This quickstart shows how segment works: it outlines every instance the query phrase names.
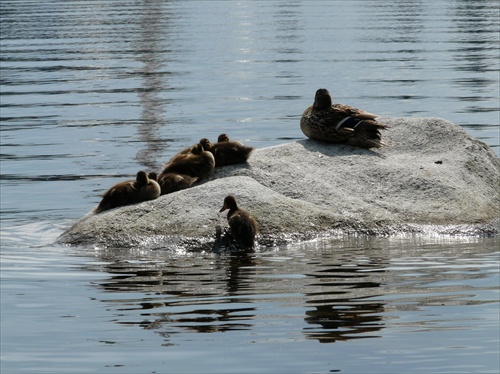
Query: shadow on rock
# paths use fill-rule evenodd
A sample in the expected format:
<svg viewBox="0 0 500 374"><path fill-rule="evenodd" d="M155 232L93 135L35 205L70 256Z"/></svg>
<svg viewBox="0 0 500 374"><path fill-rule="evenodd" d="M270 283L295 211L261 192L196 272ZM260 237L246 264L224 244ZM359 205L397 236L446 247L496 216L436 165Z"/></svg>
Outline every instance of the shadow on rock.
<svg viewBox="0 0 500 374"><path fill-rule="evenodd" d="M318 152L326 156L332 157L337 156L353 156L351 155L370 156L384 158L385 156L380 153L380 149L375 151L373 150L361 148L343 144L337 144L329 143L311 139L306 139L300 140L297 143L301 144L304 148L312 152Z"/></svg>

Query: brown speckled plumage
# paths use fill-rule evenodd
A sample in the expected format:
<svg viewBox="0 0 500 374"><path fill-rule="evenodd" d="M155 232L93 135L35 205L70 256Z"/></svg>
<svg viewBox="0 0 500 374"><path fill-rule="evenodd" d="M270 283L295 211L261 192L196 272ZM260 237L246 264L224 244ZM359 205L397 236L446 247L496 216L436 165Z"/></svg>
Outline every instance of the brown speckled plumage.
<svg viewBox="0 0 500 374"><path fill-rule="evenodd" d="M388 145L388 143L382 140L380 130L387 129L387 126L374 120L378 116L368 112L342 104L332 104L332 99L327 89L317 89L314 104L306 109L303 114L300 121L300 126L303 133L309 138L332 143L340 143L347 144L364 148L376 148Z"/></svg>

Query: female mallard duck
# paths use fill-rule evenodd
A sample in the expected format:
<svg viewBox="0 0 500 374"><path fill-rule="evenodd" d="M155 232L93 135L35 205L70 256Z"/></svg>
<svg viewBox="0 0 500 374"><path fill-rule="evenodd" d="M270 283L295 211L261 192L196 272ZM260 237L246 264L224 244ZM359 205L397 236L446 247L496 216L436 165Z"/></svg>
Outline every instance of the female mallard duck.
<svg viewBox="0 0 500 374"><path fill-rule="evenodd" d="M135 180L121 182L115 185L105 192L99 204L95 210L95 213L99 213L105 210L121 206L142 202L142 201L153 200L160 196L160 186L155 180L150 178L144 171L139 171ZM152 175L154 178L155 173Z"/></svg>
<svg viewBox="0 0 500 374"><path fill-rule="evenodd" d="M322 88L317 90L315 96L314 104L306 109L303 114L300 121L300 126L303 133L309 138L334 143L342 143L365 148L380 147L388 144L381 139L380 130L389 128L386 125L379 123L374 119L378 116L362 110L351 107L347 105L337 104L332 105L332 99L327 89Z"/></svg>
<svg viewBox="0 0 500 374"><path fill-rule="evenodd" d="M161 180L164 174L172 174L185 175L193 178L202 179L208 176L213 172L215 165L215 160L213 155L210 151L205 149L201 144L194 144L188 153L179 153L170 160L160 174L159 179Z"/></svg>
<svg viewBox="0 0 500 374"><path fill-rule="evenodd" d="M218 138L218 142L211 145L210 149L213 154L215 158L215 162L216 166L233 165L231 164L245 163L248 159L251 153L254 149L253 147L245 146L239 141L231 141L227 134L220 134Z"/></svg>
<svg viewBox="0 0 500 374"><path fill-rule="evenodd" d="M224 199L223 207L219 210L222 212L229 208L229 211L227 217L230 228L231 234L238 244L244 249L248 249L253 248L255 237L258 232L258 227L257 223L253 217L243 210L239 208L234 197L230 195Z"/></svg>

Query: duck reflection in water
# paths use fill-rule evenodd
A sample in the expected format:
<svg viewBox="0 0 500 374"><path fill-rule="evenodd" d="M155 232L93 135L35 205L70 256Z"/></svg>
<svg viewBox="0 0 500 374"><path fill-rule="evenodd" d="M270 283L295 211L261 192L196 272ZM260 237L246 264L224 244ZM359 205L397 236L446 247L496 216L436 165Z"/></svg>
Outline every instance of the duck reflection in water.
<svg viewBox="0 0 500 374"><path fill-rule="evenodd" d="M128 326L133 325L154 331L165 339L164 345L176 344L173 337L188 333L200 333L255 330L255 325L288 319L287 311L292 306L294 317L297 313L304 313L303 322L293 326L307 338L324 343L377 337L382 334L376 333L385 327L384 317L386 313L384 284L390 279L391 273L387 272L388 260L376 249L376 257L371 258L366 255L368 244L356 243L356 248L363 248L363 252L343 251L339 255L328 245L324 253L318 250L308 251L311 261L299 262L290 262L279 256L253 251L188 252L176 253L161 251L141 252L140 257L135 253L118 249L99 251L100 262L85 270L98 271L112 275L96 284L103 292L96 294L116 316L112 323ZM265 314L271 302L273 310L282 310L284 314ZM298 331L291 329L289 333L293 336ZM271 295L280 295L277 299Z"/></svg>
<svg viewBox="0 0 500 374"><path fill-rule="evenodd" d="M380 337L380 335L373 335L373 333L382 329L384 325L380 315L384 310L383 302L347 306L342 304L324 305L316 306L314 310L310 310L306 312L305 320L308 324L315 325L320 325L321 329L314 327L304 329L304 334L311 339L316 339L322 343L330 343L347 340ZM353 299L347 302L352 303Z"/></svg>
<svg viewBox="0 0 500 374"><path fill-rule="evenodd" d="M308 285L309 290L306 294L307 299L306 304L307 309L305 321L309 326L302 331L308 339L316 339L321 343L332 343L338 341L379 337L375 332L379 331L385 327L382 316L385 310L385 303L381 301L374 301L373 298L380 296L382 284L378 281L381 273L386 273L381 268L381 261L386 263L386 260L377 258L367 263L365 261L358 263L355 258L344 258L334 265L327 265L327 258L316 272L310 275L315 281Z"/></svg>
<svg viewBox="0 0 500 374"><path fill-rule="evenodd" d="M255 258L254 254L222 252L218 254L208 253L195 256L187 255L171 255L166 262L164 255L157 257L152 253L150 258L130 261L130 253L117 250L110 250L101 253L102 270L113 275L96 286L105 291L103 301L119 312L115 324L136 325L148 330L153 330L166 340L165 345L171 345L170 337L182 331L200 333L251 330L256 316L256 307L253 299L241 296L246 293L253 294ZM108 299L109 293L123 293L121 297Z"/></svg>

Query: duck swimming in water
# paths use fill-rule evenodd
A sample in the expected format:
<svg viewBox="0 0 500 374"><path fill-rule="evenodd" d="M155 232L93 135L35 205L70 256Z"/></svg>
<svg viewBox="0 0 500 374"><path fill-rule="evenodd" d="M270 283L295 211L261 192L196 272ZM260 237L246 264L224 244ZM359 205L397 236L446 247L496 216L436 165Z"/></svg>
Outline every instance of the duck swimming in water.
<svg viewBox="0 0 500 374"><path fill-rule="evenodd" d="M159 184L155 180L150 178L144 171L139 171L136 176L136 180L125 181L117 184L104 193L102 199L95 210L95 213L99 213L103 211L117 207L141 202L155 199L159 197L161 192ZM151 173L154 179L155 173Z"/></svg>
<svg viewBox="0 0 500 374"><path fill-rule="evenodd" d="M237 243L244 249L251 249L254 245L255 237L258 232L258 226L256 221L250 214L239 208L234 197L230 195L224 199L223 207L219 210L222 212L229 209L227 217L230 228L231 234Z"/></svg>
<svg viewBox="0 0 500 374"><path fill-rule="evenodd" d="M378 148L389 144L381 139L380 130L388 129L388 126L378 122L375 119L377 115L347 105L339 104L332 104L332 99L327 89L321 88L316 91L314 103L304 111L300 121L300 127L303 133L309 138L332 143L341 143L364 148Z"/></svg>

